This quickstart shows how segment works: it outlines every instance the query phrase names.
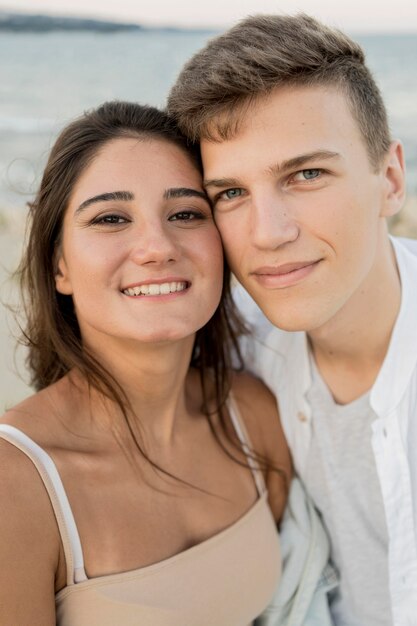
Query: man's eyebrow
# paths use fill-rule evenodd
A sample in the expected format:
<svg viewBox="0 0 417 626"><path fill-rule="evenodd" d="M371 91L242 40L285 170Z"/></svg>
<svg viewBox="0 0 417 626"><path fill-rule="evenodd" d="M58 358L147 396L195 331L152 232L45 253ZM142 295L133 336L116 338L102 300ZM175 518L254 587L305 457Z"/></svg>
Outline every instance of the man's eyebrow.
<svg viewBox="0 0 417 626"><path fill-rule="evenodd" d="M284 161L280 164L274 164L268 168L268 172L275 175L280 174L285 171L296 169L302 167L305 163L316 160L325 160L340 157L340 154L332 151L324 150L320 150L297 156L288 160ZM209 179L204 181L204 187L224 188L229 187L238 187L243 183L235 178L217 178L215 179Z"/></svg>
<svg viewBox="0 0 417 626"><path fill-rule="evenodd" d="M198 197L208 201L208 198L205 192L191 188L179 187L177 188L172 188L166 189L163 195L164 199L168 200L169 199L181 198L186 197Z"/></svg>
<svg viewBox="0 0 417 626"><path fill-rule="evenodd" d="M274 164L268 168L268 172L276 175L289 170L295 170L300 168L307 163L312 161L333 159L340 157L340 154L336 152L325 150L319 150L310 153L304 154L294 157L279 164Z"/></svg>
<svg viewBox="0 0 417 626"><path fill-rule="evenodd" d="M94 203L106 201L129 201L134 200L134 194L129 191L116 191L110 192L103 193L93 197L89 198L81 203L75 212L78 213L82 211L90 205Z"/></svg>
<svg viewBox="0 0 417 626"><path fill-rule="evenodd" d="M241 184L238 179L230 178L224 178L220 179L209 179L204 181L204 187L212 187L219 188L232 187L236 187L240 185Z"/></svg>

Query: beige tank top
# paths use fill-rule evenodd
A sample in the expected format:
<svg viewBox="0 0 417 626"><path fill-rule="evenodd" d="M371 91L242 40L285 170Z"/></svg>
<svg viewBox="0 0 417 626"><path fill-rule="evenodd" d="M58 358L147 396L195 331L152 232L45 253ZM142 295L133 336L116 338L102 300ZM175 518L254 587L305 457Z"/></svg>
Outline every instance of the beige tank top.
<svg viewBox="0 0 417 626"><path fill-rule="evenodd" d="M7 425L0 425L0 436L18 448L30 458L39 472L51 501L64 547L67 570L67 585L56 596L57 626L248 626L261 613L271 599L281 573L281 561L278 537L275 523L267 503L265 486L262 475L251 457L247 456L260 495L253 507L232 525L209 539L159 563L131 571L88 579L85 573L82 549L74 517L56 466L44 450L18 429ZM232 399L229 403L230 415L244 451L248 452L248 437L235 404Z"/></svg>

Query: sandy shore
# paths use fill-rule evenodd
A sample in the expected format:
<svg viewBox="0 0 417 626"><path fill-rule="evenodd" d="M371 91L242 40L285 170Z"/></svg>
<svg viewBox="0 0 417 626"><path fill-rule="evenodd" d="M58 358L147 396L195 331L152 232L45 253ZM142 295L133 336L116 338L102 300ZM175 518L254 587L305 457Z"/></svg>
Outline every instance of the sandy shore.
<svg viewBox="0 0 417 626"><path fill-rule="evenodd" d="M24 365L24 349L20 347L16 351L16 337L19 332L11 314L5 305L15 301L17 292L16 285L10 278L10 273L16 268L20 258L24 229L24 225L15 213L0 209L0 289L1 299L0 324L0 348L2 355L0 366L0 414L31 393L31 389L27 384L27 376ZM417 238L417 196L408 199L407 203L401 213L393 219L390 229L396 235Z"/></svg>

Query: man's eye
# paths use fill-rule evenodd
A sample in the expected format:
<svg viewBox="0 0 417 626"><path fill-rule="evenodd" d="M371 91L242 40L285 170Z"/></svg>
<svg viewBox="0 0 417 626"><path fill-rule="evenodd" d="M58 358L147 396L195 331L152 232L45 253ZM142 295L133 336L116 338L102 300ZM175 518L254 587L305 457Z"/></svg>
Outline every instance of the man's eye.
<svg viewBox="0 0 417 626"><path fill-rule="evenodd" d="M231 200L241 196L243 193L243 189L239 188L232 188L222 192L219 197L222 199Z"/></svg>
<svg viewBox="0 0 417 626"><path fill-rule="evenodd" d="M312 180L319 177L323 170L319 169L305 169L296 173L293 178L294 180L301 181Z"/></svg>

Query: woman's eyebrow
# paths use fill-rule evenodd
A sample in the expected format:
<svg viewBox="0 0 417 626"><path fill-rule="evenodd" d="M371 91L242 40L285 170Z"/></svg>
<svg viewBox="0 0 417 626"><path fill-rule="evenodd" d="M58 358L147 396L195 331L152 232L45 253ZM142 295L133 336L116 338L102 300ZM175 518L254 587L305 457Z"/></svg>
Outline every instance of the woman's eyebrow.
<svg viewBox="0 0 417 626"><path fill-rule="evenodd" d="M191 188L179 187L177 188L170 188L165 190L164 195L164 199L169 199L187 197L198 197L208 201L208 198L206 193L202 191Z"/></svg>
<svg viewBox="0 0 417 626"><path fill-rule="evenodd" d="M115 191L113 192L109 192L103 193L93 197L87 199L80 204L76 211L76 213L83 211L87 207L92 204L97 202L108 201L129 201L134 200L134 194L129 191Z"/></svg>

